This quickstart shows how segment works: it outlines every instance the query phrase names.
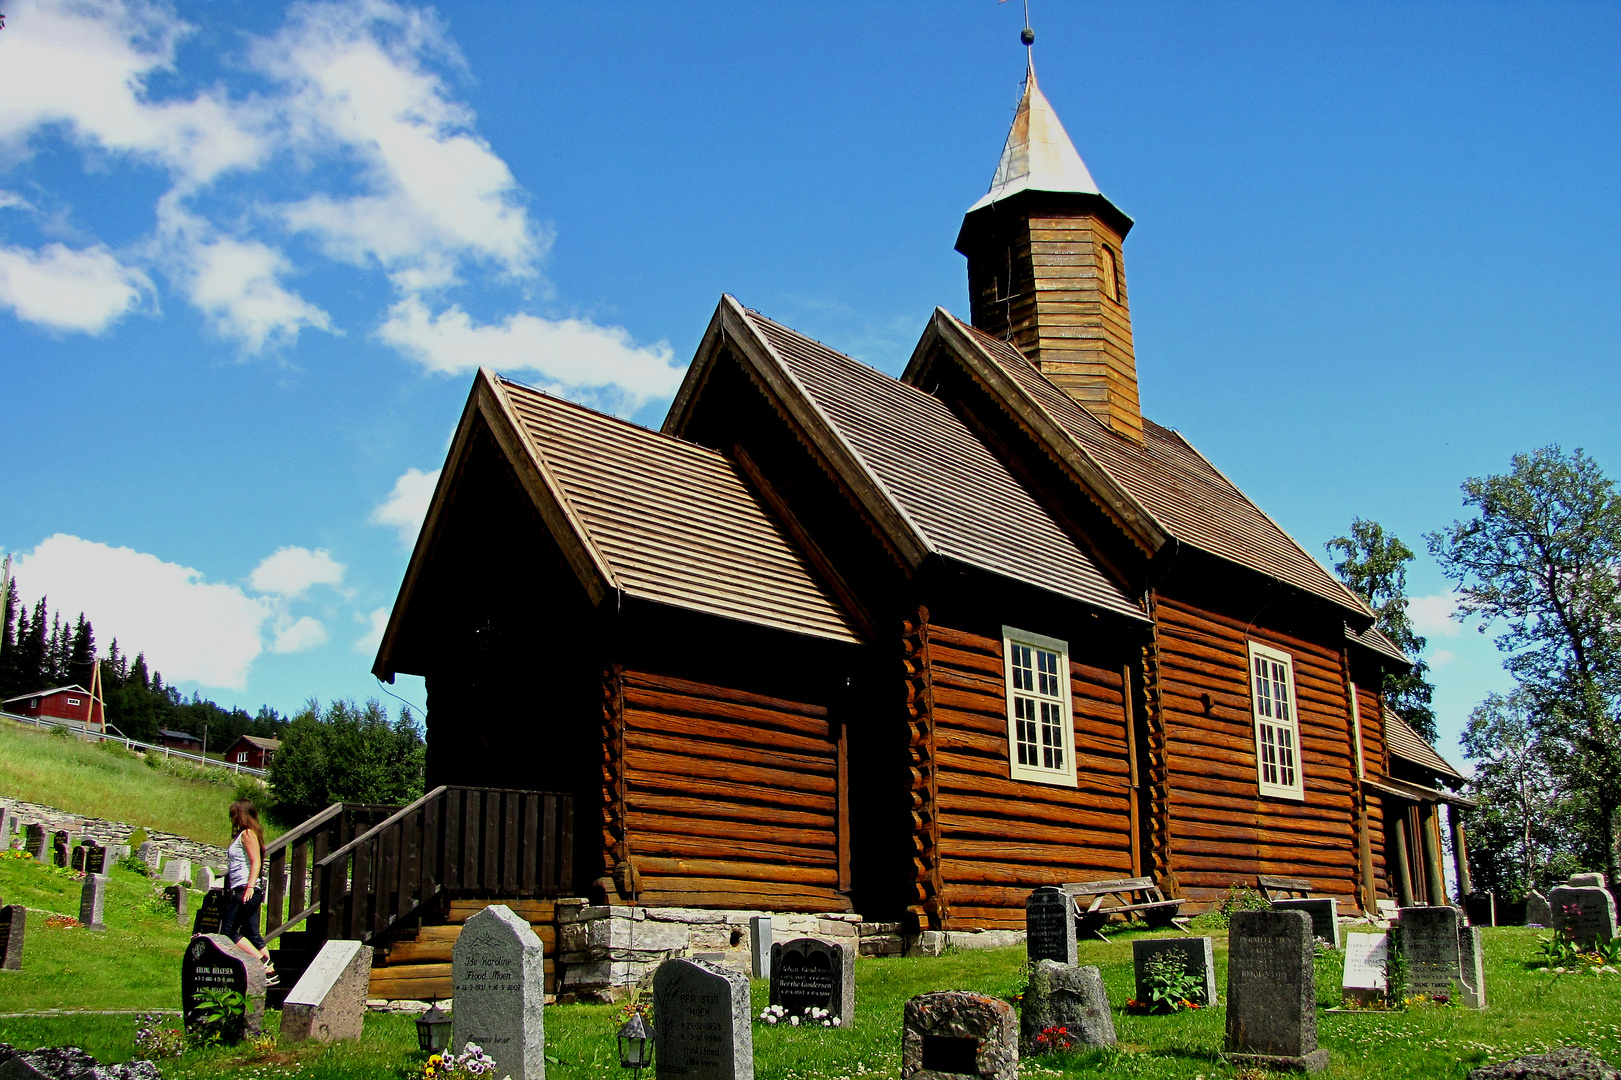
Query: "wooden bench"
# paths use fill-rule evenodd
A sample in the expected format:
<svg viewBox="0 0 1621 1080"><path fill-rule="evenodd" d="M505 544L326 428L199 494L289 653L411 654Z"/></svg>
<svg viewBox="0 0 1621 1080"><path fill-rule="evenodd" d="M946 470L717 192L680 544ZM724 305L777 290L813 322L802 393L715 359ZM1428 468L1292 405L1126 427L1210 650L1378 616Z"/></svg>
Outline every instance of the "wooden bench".
<svg viewBox="0 0 1621 1080"><path fill-rule="evenodd" d="M1260 892L1268 904L1277 899L1309 899L1312 885L1308 879L1268 875L1258 875L1257 880Z"/></svg>
<svg viewBox="0 0 1621 1080"><path fill-rule="evenodd" d="M1166 898L1150 878L1127 878L1063 884L1059 887L1075 900L1077 912L1077 936L1091 935L1101 940L1107 940L1100 931L1112 915L1121 914L1128 920L1139 916L1151 927L1158 928L1173 925L1185 928L1187 920L1177 916L1183 900ZM1082 909L1082 900L1091 896L1090 905Z"/></svg>

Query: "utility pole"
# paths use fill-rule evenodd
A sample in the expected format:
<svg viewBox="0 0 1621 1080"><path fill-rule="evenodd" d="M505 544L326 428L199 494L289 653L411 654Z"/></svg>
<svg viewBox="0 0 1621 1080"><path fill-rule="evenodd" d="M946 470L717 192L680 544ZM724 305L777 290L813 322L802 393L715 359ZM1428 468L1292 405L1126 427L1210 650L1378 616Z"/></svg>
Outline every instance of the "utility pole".
<svg viewBox="0 0 1621 1080"><path fill-rule="evenodd" d="M3 649L4 639L4 622L5 613L9 611L9 604L11 584L11 571L12 559L9 552L4 559L3 572L0 572L0 649ZM0 27L3 27L3 19L0 19Z"/></svg>

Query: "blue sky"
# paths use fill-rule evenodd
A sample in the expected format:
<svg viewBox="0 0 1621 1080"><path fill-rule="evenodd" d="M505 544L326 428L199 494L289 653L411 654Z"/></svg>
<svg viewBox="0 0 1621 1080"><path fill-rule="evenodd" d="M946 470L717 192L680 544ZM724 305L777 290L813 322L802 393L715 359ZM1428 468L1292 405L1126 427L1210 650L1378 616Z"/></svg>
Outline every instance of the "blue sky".
<svg viewBox="0 0 1621 1080"><path fill-rule="evenodd" d="M0 546L19 555L23 593L89 616L184 687L250 709L379 692L368 670L377 624L394 599L415 525L478 363L655 425L721 292L894 374L937 304L966 315L963 261L951 248L963 212L987 187L1020 91L1019 4L397 4L53 2L8 2L0 44L0 369L6 405ZM1103 190L1138 222L1125 247L1145 413L1182 431L1314 554L1356 515L1377 519L1422 551L1422 534L1457 518L1463 478L1506 469L1511 454L1553 442L1585 448L1621 477L1621 390L1620 7L1601 4L1076 4L1045 0L1034 11L1041 84ZM1473 703L1505 682L1489 638L1447 622L1448 585L1425 555L1410 579L1437 678L1445 751ZM421 683L403 678L396 692L420 703Z"/></svg>

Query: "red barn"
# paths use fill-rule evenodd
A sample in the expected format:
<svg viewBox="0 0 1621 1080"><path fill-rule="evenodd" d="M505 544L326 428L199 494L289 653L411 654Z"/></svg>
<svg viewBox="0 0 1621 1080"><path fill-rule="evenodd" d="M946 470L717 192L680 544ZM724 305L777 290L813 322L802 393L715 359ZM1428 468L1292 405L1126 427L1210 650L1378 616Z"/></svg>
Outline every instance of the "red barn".
<svg viewBox="0 0 1621 1080"><path fill-rule="evenodd" d="M4 700L0 705L3 711L22 716L67 721L86 726L100 727L104 725L104 705L98 696L78 685L42 690Z"/></svg>
<svg viewBox="0 0 1621 1080"><path fill-rule="evenodd" d="M244 734L226 752L223 759L226 763L256 769L266 769L281 745L280 740L249 735Z"/></svg>

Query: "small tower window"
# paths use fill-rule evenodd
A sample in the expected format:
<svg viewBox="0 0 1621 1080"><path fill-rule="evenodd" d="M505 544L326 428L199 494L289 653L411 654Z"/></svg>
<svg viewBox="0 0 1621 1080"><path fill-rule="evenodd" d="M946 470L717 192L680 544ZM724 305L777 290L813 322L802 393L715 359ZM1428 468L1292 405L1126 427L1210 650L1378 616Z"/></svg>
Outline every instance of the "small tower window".
<svg viewBox="0 0 1621 1080"><path fill-rule="evenodd" d="M1118 278L1119 274L1118 257L1113 248L1106 244L1099 244L1100 255L1099 264L1102 291L1109 299L1119 302Z"/></svg>

